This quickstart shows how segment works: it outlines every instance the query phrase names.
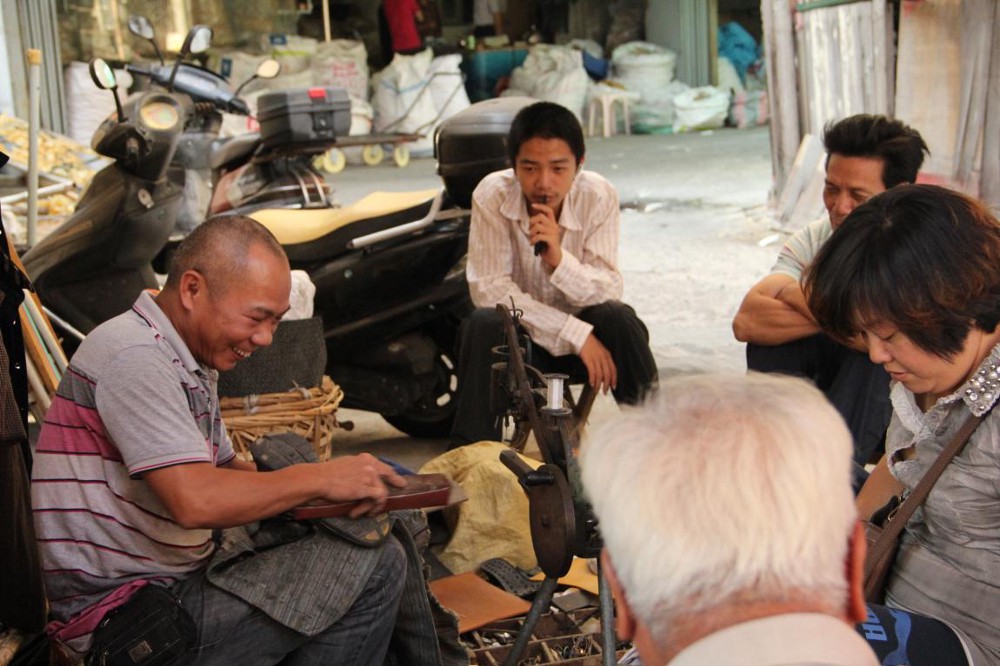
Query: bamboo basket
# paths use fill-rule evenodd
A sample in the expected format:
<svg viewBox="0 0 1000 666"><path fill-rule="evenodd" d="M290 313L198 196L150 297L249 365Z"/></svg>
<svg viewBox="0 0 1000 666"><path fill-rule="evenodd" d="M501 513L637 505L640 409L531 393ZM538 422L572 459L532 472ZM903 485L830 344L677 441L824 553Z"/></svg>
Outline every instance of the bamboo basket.
<svg viewBox="0 0 1000 666"><path fill-rule="evenodd" d="M264 435L291 432L301 435L311 442L319 461L330 459L332 434L335 428L341 427L336 418L336 411L343 398L343 390L327 376L323 376L321 386L308 389L300 388L286 392L222 398L220 402L222 420L238 454L248 460L252 458L249 449L250 444Z"/></svg>

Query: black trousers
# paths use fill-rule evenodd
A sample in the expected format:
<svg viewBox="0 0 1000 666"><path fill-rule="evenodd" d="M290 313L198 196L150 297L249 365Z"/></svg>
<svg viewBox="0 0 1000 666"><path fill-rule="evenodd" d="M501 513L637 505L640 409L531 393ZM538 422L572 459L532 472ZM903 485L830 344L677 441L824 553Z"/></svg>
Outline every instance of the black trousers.
<svg viewBox="0 0 1000 666"><path fill-rule="evenodd" d="M458 356L459 379L456 402L456 417L452 432L452 446L486 440L499 440L501 433L500 423L490 407L491 364L496 360L491 357L491 347L505 343L499 314L492 308L478 308L464 321L460 333ZM617 301L610 301L584 309L575 316L594 326L593 333L611 354L617 369L618 382L613 394L619 403L637 404L657 381L657 368L649 347L649 331L630 306ZM536 344L532 344L532 365L543 372L560 372L570 375L571 381L587 380L587 371L580 358L574 354L554 356Z"/></svg>
<svg viewBox="0 0 1000 666"><path fill-rule="evenodd" d="M813 381L837 409L845 420L854 440L854 461L864 466L881 448L892 411L889 399L889 377L881 365L872 363L867 355L844 346L822 333L780 345L770 346L747 344L747 369L762 372L772 372L800 376Z"/></svg>

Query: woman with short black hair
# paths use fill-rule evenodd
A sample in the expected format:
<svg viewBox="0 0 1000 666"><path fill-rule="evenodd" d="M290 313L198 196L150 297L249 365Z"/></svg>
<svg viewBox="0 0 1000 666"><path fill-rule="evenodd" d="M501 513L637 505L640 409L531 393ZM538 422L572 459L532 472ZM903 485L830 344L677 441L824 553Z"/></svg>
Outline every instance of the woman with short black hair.
<svg viewBox="0 0 1000 666"><path fill-rule="evenodd" d="M930 494L906 526L887 586L886 609L870 608L869 619L893 616L897 625L894 639L906 643L899 621L912 622L911 614L937 619L949 626L963 643L951 663L1000 664L1000 410L990 411L1000 396L1000 222L979 202L954 191L930 185L899 185L855 208L819 253L803 280L809 306L823 330L840 340L859 336L866 344L872 361L883 365L892 378L890 393L893 411L882 462L906 489L911 491L970 414L987 416L938 479ZM921 640L914 624L908 651L903 644L894 649L909 660L891 663L942 663L938 657L926 662L912 645Z"/></svg>

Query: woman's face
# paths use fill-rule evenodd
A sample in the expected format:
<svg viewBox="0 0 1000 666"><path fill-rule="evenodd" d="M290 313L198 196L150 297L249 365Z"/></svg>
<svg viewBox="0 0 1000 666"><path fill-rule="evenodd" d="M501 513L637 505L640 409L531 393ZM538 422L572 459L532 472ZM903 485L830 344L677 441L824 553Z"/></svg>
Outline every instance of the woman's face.
<svg viewBox="0 0 1000 666"><path fill-rule="evenodd" d="M898 381L913 393L941 396L951 393L969 378L981 362L983 332L972 326L961 350L949 359L927 351L918 346L892 323L880 322L861 329L861 334L867 345L871 362L882 365L894 380Z"/></svg>

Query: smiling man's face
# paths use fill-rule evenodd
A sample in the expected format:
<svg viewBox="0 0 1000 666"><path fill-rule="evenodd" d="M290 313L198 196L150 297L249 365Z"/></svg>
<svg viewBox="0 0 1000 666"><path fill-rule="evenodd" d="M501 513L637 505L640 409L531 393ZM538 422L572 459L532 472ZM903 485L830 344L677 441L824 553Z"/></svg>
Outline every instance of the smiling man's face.
<svg viewBox="0 0 1000 666"><path fill-rule="evenodd" d="M246 266L238 276L224 276L222 280L203 281L204 297L197 299L192 312L195 324L188 345L197 362L220 371L232 369L239 361L249 357L254 351L271 343L277 324L289 308L291 281L287 260L274 254L258 243L249 249Z"/></svg>

